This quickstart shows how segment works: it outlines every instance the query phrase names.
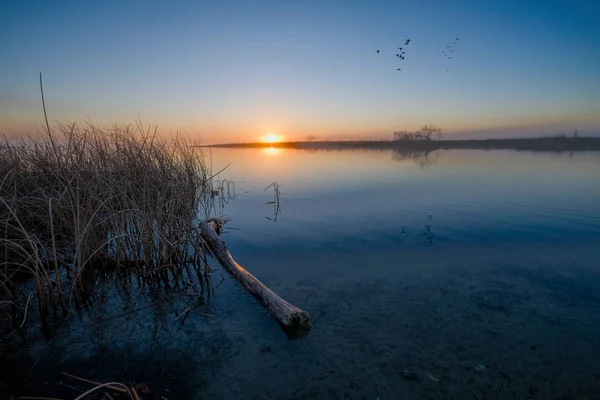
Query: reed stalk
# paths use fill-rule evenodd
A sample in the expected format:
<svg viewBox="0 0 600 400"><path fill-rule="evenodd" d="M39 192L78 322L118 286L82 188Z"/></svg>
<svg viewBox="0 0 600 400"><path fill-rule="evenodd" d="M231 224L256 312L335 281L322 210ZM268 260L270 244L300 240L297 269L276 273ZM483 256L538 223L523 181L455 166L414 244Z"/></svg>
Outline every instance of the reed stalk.
<svg viewBox="0 0 600 400"><path fill-rule="evenodd" d="M200 150L182 136L165 139L155 130L143 128L140 124L102 129L92 125L80 126L73 124L47 128L43 138L26 138L15 141L5 138L0 144L0 318L22 327L23 316L28 312L30 291L23 282L32 280L38 309L43 321L58 310L67 312L82 302L97 276L108 273L134 273L149 284L165 283L193 273L187 266L200 265L195 261L204 258L204 248L197 225L198 219L210 217L218 210L212 200L217 190L222 198L231 192L230 183L217 181Z"/></svg>

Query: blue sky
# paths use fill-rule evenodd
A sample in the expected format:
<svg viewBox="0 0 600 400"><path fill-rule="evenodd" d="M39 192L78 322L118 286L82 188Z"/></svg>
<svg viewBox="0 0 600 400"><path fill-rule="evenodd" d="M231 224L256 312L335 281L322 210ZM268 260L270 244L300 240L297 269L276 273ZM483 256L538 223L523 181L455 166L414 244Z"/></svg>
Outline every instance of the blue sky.
<svg viewBox="0 0 600 400"><path fill-rule="evenodd" d="M272 131L294 140L309 135L333 139L390 137L394 130L414 129L429 123L440 125L449 136L501 136L560 132L577 128L584 133L600 133L600 3L595 1L514 1L510 0L418 1L323 1L226 1L98 1L4 1L0 7L0 49L2 55L0 81L0 133L21 133L37 129L43 121L37 75L42 71L49 118L55 122L90 120L97 124L129 123L139 119L145 124L158 125L161 132L183 131L206 142L253 140ZM402 62L394 55L399 45L407 51ZM451 61L440 52L452 45ZM401 46L409 37L410 45Z"/></svg>

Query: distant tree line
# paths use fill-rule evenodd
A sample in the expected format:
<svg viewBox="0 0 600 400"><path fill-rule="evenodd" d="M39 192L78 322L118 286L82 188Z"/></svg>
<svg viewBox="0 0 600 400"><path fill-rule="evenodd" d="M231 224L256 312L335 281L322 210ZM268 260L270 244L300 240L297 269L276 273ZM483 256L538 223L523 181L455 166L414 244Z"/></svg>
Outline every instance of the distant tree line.
<svg viewBox="0 0 600 400"><path fill-rule="evenodd" d="M570 136L563 132L555 135L553 136L547 136L543 138L548 138L563 139L571 137L575 139L578 138L579 138L579 130L577 129L575 129L572 134L571 136Z"/></svg>
<svg viewBox="0 0 600 400"><path fill-rule="evenodd" d="M443 136L442 129L434 125L425 125L415 132L401 131L397 131L393 133L394 141L425 141L442 140Z"/></svg>

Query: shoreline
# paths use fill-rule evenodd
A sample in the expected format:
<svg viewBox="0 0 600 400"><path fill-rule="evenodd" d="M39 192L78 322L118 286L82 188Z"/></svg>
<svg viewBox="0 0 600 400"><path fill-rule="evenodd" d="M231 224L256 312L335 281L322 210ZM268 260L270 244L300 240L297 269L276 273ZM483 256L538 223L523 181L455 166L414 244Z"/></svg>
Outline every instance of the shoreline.
<svg viewBox="0 0 600 400"><path fill-rule="evenodd" d="M256 142L250 143L229 143L195 146L193 147L230 148L276 148L310 150L343 150L348 149L381 150L433 151L438 150L467 149L494 150L510 150L533 151L558 152L587 151L600 151L600 138L592 137L570 138L557 137L557 138L496 139L445 140L433 141L403 141L386 140L374 141L370 140L356 141L318 141L306 142L300 141L269 143Z"/></svg>

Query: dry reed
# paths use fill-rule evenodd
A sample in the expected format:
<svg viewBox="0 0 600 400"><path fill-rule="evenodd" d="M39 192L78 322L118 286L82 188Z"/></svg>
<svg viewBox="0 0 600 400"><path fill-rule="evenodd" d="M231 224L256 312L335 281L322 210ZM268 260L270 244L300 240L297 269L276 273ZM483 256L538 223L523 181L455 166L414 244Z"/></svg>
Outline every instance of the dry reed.
<svg viewBox="0 0 600 400"><path fill-rule="evenodd" d="M276 222L280 212L280 197L281 193L279 189L280 188L280 184L278 182L274 182L268 186L264 189L265 191L271 188L273 188L273 200L271 201L266 202L267 205L274 205L274 215L273 219L266 217L267 219L272 220Z"/></svg>
<svg viewBox="0 0 600 400"><path fill-rule="evenodd" d="M162 139L155 130L144 130L141 125L117 126L104 131L90 124L83 127L74 124L69 126L59 125L53 134L48 127L45 139L28 138L17 141L4 140L0 145L0 325L22 326L29 307L30 293L21 282L33 278L36 303L43 322L59 310L66 312L79 305L98 275L113 272L134 273L144 284L159 285L180 279L186 274L201 281L202 268L206 268L204 247L197 226L198 219L209 218L216 210L213 199L216 187L222 196L231 195L232 188L229 182L216 182L201 152L182 137Z"/></svg>

